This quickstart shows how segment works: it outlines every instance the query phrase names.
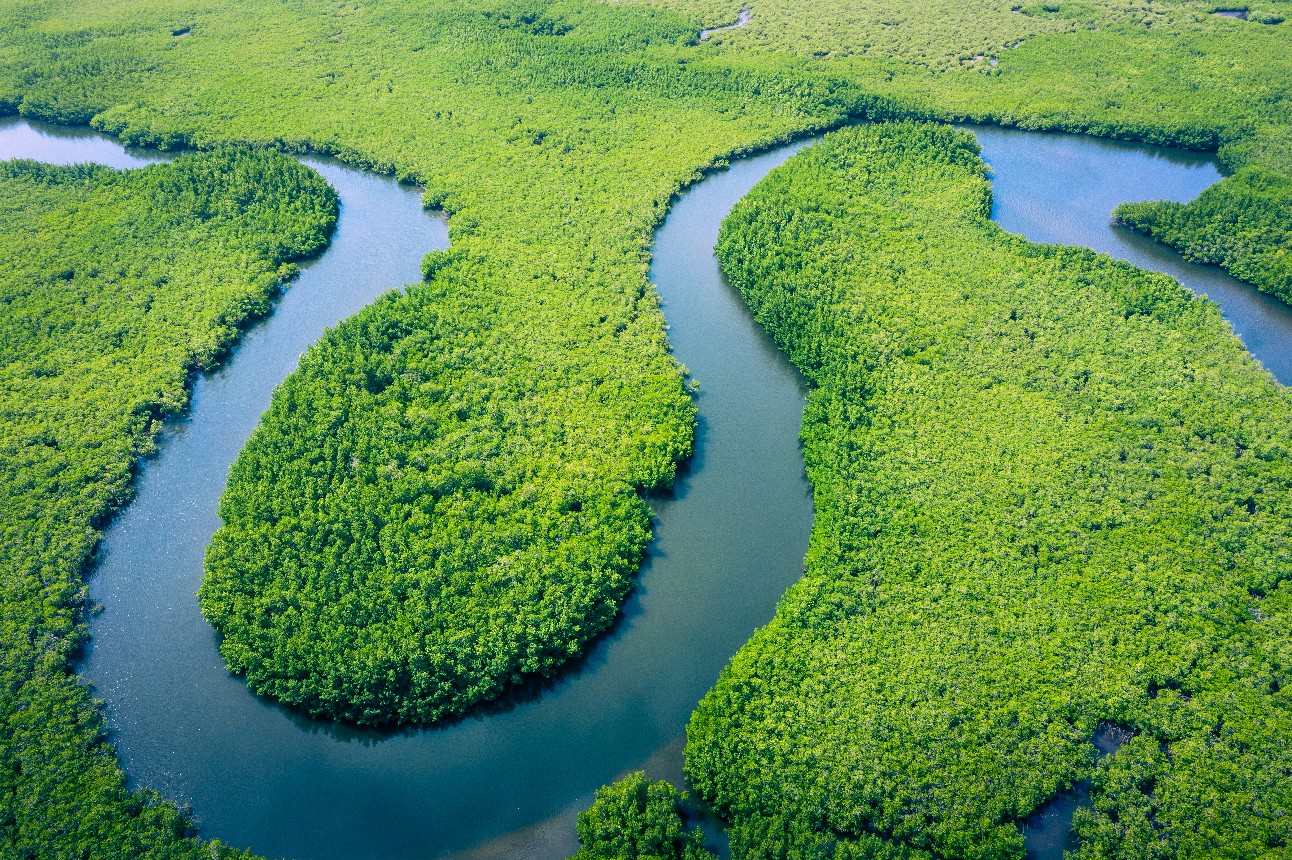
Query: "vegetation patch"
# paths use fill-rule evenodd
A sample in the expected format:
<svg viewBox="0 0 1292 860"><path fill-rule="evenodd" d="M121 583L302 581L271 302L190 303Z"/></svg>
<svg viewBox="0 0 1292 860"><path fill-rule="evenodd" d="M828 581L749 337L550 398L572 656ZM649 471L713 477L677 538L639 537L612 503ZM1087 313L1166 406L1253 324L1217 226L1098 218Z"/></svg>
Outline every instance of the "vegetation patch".
<svg viewBox="0 0 1292 860"><path fill-rule="evenodd" d="M1288 677L1292 639L1292 451L1288 443L1292 398L1244 351L1214 306L1170 280L1081 249L1032 245L990 222L990 188L972 135L935 126L889 123L840 131L788 161L739 203L723 227L718 250L725 272L812 384L802 434L817 510L805 577L786 594L773 621L741 650L693 716L688 732L687 771L698 792L730 819L733 856L1023 857L1018 824L1049 798L1090 778L1093 807L1076 818L1081 858L1260 856L1285 850L1292 795ZM1103 721L1123 728L1121 747L1100 761L1094 742Z"/></svg>
<svg viewBox="0 0 1292 860"><path fill-rule="evenodd" d="M1188 260L1220 266L1286 302L1292 303L1292 177L1258 167L1248 167L1229 179L1203 191L1197 199L1186 204L1163 201L1122 204L1113 213L1118 220L1178 249Z"/></svg>
<svg viewBox="0 0 1292 860"><path fill-rule="evenodd" d="M27 162L0 163L0 412L0 639L0 853L15 857L137 856L164 850L168 857L210 857L225 853L218 843L199 844L179 810L150 794L127 792L113 749L103 740L100 714L88 689L69 674L69 663L86 639L83 577L108 518L128 500L135 463L151 449L161 421L184 410L192 372L215 364L248 320L267 311L276 292L296 272L290 261L323 249L337 218L337 196L320 176L286 156L246 149L180 156L172 163L123 172L92 166L54 167Z"/></svg>
<svg viewBox="0 0 1292 860"><path fill-rule="evenodd" d="M580 848L571 860L716 860L716 856L705 848L702 829L697 825L688 830L685 821L685 796L666 782L650 782L640 771L599 790L591 807L580 814L577 826Z"/></svg>
<svg viewBox="0 0 1292 860"><path fill-rule="evenodd" d="M690 446L692 411L646 276L650 235L673 193L719 159L855 116L971 119L1216 149L1229 166L1255 165L1288 176L1291 62L1285 27L1239 26L1190 3L1084 3L1078 16L1019 14L1005 2L852 5L786 0L757 5L755 25L697 44L701 22L737 20L739 3L652 0L648 7L588 2L402 0L396 3L238 1L177 7L146 0L94 4L0 1L0 110L97 127L141 145L208 147L228 139L292 151L312 149L426 185L429 202L450 212L454 251L428 260L428 283L390 297L332 334L282 392L239 466L224 507L229 526L212 550L204 605L226 632L226 657L263 690L320 713L371 722L431 719L490 696L522 674L544 674L603 626L648 535L641 492L667 483ZM94 792L70 787L56 799L38 786L60 784L60 742L76 746L80 733L59 729L43 758L29 758L0 803L0 822L26 820L33 808L72 823ZM13 605L34 642L49 634L37 604ZM358 629L373 630L361 653L345 637ZM290 481L279 500L265 496L274 476ZM63 722L99 726L67 705ZM497 603L520 614L471 613ZM462 573L478 564L478 587ZM199 37L174 37L181 24Z"/></svg>
<svg viewBox="0 0 1292 860"><path fill-rule="evenodd" d="M255 690L320 715L363 723L428 722L463 711L529 676L550 674L613 621L638 569L650 532L649 511L639 493L671 481L673 464L688 452L692 405L679 392L678 374L628 390L580 344L555 345L495 324L526 307L526 324L561 331L565 309L501 296L481 307L460 267L452 276L387 296L323 337L275 395L271 408L235 464L220 510L224 523L208 550L201 608L222 635L221 653ZM606 426L609 411L636 412L639 423ZM654 303L640 300L649 325Z"/></svg>

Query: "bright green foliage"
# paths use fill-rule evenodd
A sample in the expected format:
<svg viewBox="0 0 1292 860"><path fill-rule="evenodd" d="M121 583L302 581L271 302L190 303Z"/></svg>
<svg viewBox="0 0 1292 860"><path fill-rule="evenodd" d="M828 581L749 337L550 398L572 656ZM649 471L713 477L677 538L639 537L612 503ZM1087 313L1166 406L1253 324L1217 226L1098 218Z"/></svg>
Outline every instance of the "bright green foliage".
<svg viewBox="0 0 1292 860"><path fill-rule="evenodd" d="M715 44L743 50L774 51L788 50L834 60L846 59L896 60L914 67L940 70L968 67L1040 34L1068 32L1098 23L1105 25L1163 17L1163 4L1152 2L1053 3L1054 11L1047 11L1042 5L1009 0L927 0L918 4L899 0L857 0L844 4L813 0L779 0L773 3L721 0L635 0L642 5L671 8L694 15L709 25L736 20L736 11L743 6L751 10L751 21L745 28L717 33L709 38Z"/></svg>
<svg viewBox="0 0 1292 860"><path fill-rule="evenodd" d="M422 3L237 2L173 5L149 2L0 3L0 108L97 125L146 144L211 143L232 138L289 149L314 148L427 183L429 201L450 210L454 251L430 258L433 282L387 298L328 337L286 386L241 464L224 513L281 559L296 540L305 559L264 595L234 590L264 573L250 547L217 542L207 611L289 600L322 644L287 654L313 676L346 681L331 712L361 719L423 719L494 692L516 672L548 668L604 625L622 596L647 538L647 517L637 490L667 484L691 442L693 408L668 349L661 314L646 278L649 234L675 190L720 156L865 109L855 90L765 64L755 70L699 61L685 45L693 32L677 17L588 5ZM85 692L67 680L64 653L79 581L32 564L5 588L3 649L17 642L26 662L6 664L2 719L23 722L21 771L0 760L0 850L45 857L165 855L169 842L146 847L132 834L145 827L118 799L121 782ZM351 591L366 585L348 563L378 556L372 587L330 605L313 575L325 565ZM382 612L392 621L371 627L386 648L359 655L328 628L336 622L355 626ZM235 630L225 624L235 664L251 673L276 657L250 624L240 657ZM50 477L32 484L29 508L48 505L50 523L71 503ZM244 505L248 514L279 506L313 517L267 529L233 512ZM130 445L124 444L105 496L119 504L128 482ZM259 499L256 481L277 472L311 479L277 488L283 499ZM319 509L337 518L319 531L313 495L325 482L331 493ZM342 419L323 445L311 421L324 413ZM41 394L20 404L33 415L61 408ZM39 535L20 513L9 513L4 528ZM77 572L94 537L90 533L65 565ZM37 669L32 655L54 649L53 669ZM466 584L462 573L483 558L491 565ZM141 377L162 364L148 359L130 366ZM121 254L141 254L140 243L120 241ZM505 606L524 610L524 616L499 619ZM186 352L170 366L177 385ZM388 674L407 669L407 688ZM213 263L194 251L197 271ZM183 343L208 341L201 328Z"/></svg>
<svg viewBox="0 0 1292 860"><path fill-rule="evenodd" d="M1117 219L1177 248L1190 260L1222 266L1235 275L1292 304L1292 178L1253 167L1242 170L1232 178L1204 191L1195 201L1185 204L1164 201L1124 204L1114 212Z"/></svg>
<svg viewBox="0 0 1292 860"><path fill-rule="evenodd" d="M682 815L685 797L665 781L652 783L640 771L599 790L591 807L579 815L577 828L581 848L571 860L716 860L713 854L705 849L702 830L697 826L687 831Z"/></svg>
<svg viewBox="0 0 1292 860"><path fill-rule="evenodd" d="M698 791L732 821L733 856L1019 858L1023 844L1015 824L1060 789L1093 775L1095 809L1079 820L1083 857L1286 857L1292 809L1292 692L1292 397L1246 354L1214 306L1167 279L1080 249L1032 245L989 222L990 189L972 136L940 127L891 123L836 132L774 172L738 205L723 226L718 254L732 282L812 384L802 434L817 509L805 577L786 594L774 620L742 649L697 710L688 731L687 770ZM1091 740L1100 720L1127 726L1136 736L1098 766Z"/></svg>
<svg viewBox="0 0 1292 860"><path fill-rule="evenodd" d="M0 415L0 644L0 854L6 857L155 856L219 856L221 847L196 843L179 811L149 795L127 792L88 689L71 676L69 662L85 639L83 575L107 518L128 499L135 462L151 448L160 422L186 406L190 375L218 359L247 320L265 312L281 284L295 272L289 261L323 248L336 219L337 197L320 176L283 155L247 150L225 150L180 158L171 164L122 173L99 167L51 167L28 162L0 163Z"/></svg>
<svg viewBox="0 0 1292 860"><path fill-rule="evenodd" d="M754 4L750 25L716 34L704 47L713 56L769 55L786 51L820 60L813 67L888 97L925 116L1074 131L1219 151L1229 168L1254 167L1222 182L1210 195L1212 203L1187 208L1176 224L1190 224L1173 244L1196 255L1204 249L1225 249L1206 256L1277 295L1271 281L1286 280L1287 231L1292 223L1292 51L1292 4L1281 2L1248 3L1248 22L1211 15L1215 5L1193 2L1070 2L1022 3L1017 0L859 0L845 4L819 0L778 0ZM640 0L688 12L710 22L733 20L739 0ZM1231 225L1209 207L1220 200L1225 211L1257 203L1270 219Z"/></svg>
<svg viewBox="0 0 1292 860"><path fill-rule="evenodd" d="M561 329L560 309L552 315L554 332L570 338L565 347L476 321L501 319L523 307L536 322L544 318L543 299L499 296L485 305L458 273L388 296L324 337L275 397L272 407L234 467L221 508L224 523L208 551L208 575L200 594L204 611L223 635L221 654L256 690L320 714L362 722L428 722L495 695L525 675L550 672L611 623L634 578L650 533L648 510L636 491L671 479L672 462L685 454L691 404L676 396L676 375L628 388ZM587 336L611 330L608 322L594 322ZM637 422L614 419L632 409Z"/></svg>
<svg viewBox="0 0 1292 860"><path fill-rule="evenodd" d="M292 150L312 148L426 184L429 203L450 211L454 251L427 259L430 283L386 300L333 333L286 386L239 467L224 510L230 525L213 550L206 606L225 628L229 660L269 691L319 711L372 721L428 718L493 694L518 673L545 671L603 624L647 535L639 490L667 484L691 440L691 411L646 277L649 234L675 190L722 157L857 114L985 119L1040 128L1067 128L1203 147L1220 145L1230 166L1250 163L1288 174L1289 27L1216 19L1202 6L1149 4L1006 8L1000 3L867 6L863 15L811 0L760 2L751 25L700 44L692 5L669 11L566 0L388 0L384 2L217 0L0 0L0 109L94 125L139 143L167 146L237 140ZM527 605L540 592L538 566L552 559L553 600ZM264 489L275 474L297 481L283 499L266 499ZM496 602L525 616L462 615ZM344 636L360 628L373 630L362 654ZM313 638L306 642L281 622L290 613ZM753 45L773 14L785 28ZM481 565L479 593L462 576L470 565ZM279 511L292 514L271 527L254 519ZM236 536L264 541L261 556ZM709 21L734 20L737 3ZM273 623L251 614L269 607Z"/></svg>
<svg viewBox="0 0 1292 860"><path fill-rule="evenodd" d="M428 199L450 211L454 250L427 259L428 283L388 297L345 323L314 348L282 390L232 473L201 596L204 610L222 635L222 653L253 689L321 715L363 723L427 722L458 713L527 676L549 674L610 624L629 588L651 533L643 493L671 484L677 463L690 452L694 408L668 350L657 300L644 279L649 228L670 196L704 164L748 141L839 118L862 103L836 104L830 83L679 64L689 28L671 18L597 7L473 9L427 4L418 11L371 8L309 18L306 27L342 34L317 62L329 75L323 110L302 110L292 93L244 104L212 125L266 143L311 143L352 156L360 143L367 159L429 182ZM211 56L266 30L301 31L297 17L256 4L247 15L211 12L198 18L176 54L194 44L200 67L228 67ZM126 107L102 113L95 123L144 142L182 139L164 123L194 122L184 115ZM373 74L403 99L357 120L348 104L370 98ZM415 139L402 136L409 128L407 98L419 105ZM270 49L297 60L295 35ZM261 92L281 73L272 66L250 91ZM182 76L179 90L200 85Z"/></svg>
<svg viewBox="0 0 1292 860"><path fill-rule="evenodd" d="M1153 28L1219 33L1239 39L1256 32L1273 31L1281 38L1290 38L1275 27L1261 26L1257 18L1292 17L1291 4L1277 0L1249 4L1251 21L1242 23L1210 15L1216 5L1185 0L1059 0L1029 3L1024 0L928 0L917 4L904 0L853 0L845 5L821 0L779 0L753 3L742 0L632 0L634 5L673 9L706 26L736 21L738 9L747 8L752 14L747 27L714 33L708 41L716 48L745 52L791 52L849 65L870 61L899 74L916 70L933 72L935 82L942 72L970 69L991 74L990 58L1004 59L1029 40L1039 37L1062 37L1084 31L1135 28L1142 39Z"/></svg>

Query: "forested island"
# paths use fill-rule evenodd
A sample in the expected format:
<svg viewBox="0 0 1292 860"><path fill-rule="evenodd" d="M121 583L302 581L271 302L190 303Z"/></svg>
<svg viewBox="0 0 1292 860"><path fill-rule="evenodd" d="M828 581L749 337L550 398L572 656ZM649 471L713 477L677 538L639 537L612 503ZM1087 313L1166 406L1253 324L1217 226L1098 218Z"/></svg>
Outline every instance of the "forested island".
<svg viewBox="0 0 1292 860"><path fill-rule="evenodd" d="M146 170L0 164L5 475L0 577L0 857L218 856L229 851L167 799L126 786L91 691L76 676L96 545L164 421L184 412L193 376L218 365L248 321L267 312L299 260L324 249L338 214L336 193L288 153L323 153L425 187L425 206L448 213L453 249L426 257L423 282L388 294L320 339L281 389L231 473L199 598L228 665L257 694L342 725L433 725L560 672L614 624L652 537L648 497L667 490L694 449L697 410L647 274L651 236L677 192L737 156L844 125L762 182L725 224L718 253L729 278L811 387L802 435L817 515L804 576L702 701L690 724L686 766L696 794L727 820L733 857L1022 857L1019 823L1057 792L1089 781L1093 806L1077 815L1078 857L1284 857L1292 850L1288 601L1292 402L1233 336L1216 307L1170 280L1080 249L1031 245L990 223L990 182L971 138L944 125L963 121L1066 131L1215 152L1231 174L1190 203L1128 203L1115 219L1287 302L1292 299L1292 23L1292 4L1262 1L1237 19L1198 2L951 3L639 0L164 3L0 0L0 113L96 128L139 146L194 151ZM635 775L604 789L580 822L581 858L707 856L676 789ZM1100 760L1091 739L1111 725L1130 739Z"/></svg>

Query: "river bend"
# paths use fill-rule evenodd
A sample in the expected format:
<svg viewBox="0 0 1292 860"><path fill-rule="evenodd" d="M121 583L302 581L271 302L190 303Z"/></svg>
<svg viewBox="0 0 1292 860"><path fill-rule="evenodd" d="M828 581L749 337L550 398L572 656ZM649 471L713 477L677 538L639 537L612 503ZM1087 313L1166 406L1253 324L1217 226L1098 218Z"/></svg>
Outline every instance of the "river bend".
<svg viewBox="0 0 1292 860"><path fill-rule="evenodd" d="M735 161L678 197L656 235L651 276L663 299L675 353L700 383L696 454L669 497L652 500L657 532L639 582L619 622L576 667L537 699L515 701L445 727L389 733L321 724L253 696L225 669L194 597L228 469L269 402L271 392L320 334L394 286L418 280L421 255L448 244L444 223L422 212L416 190L324 159L306 158L341 194L341 216L330 248L303 270L268 318L246 332L224 366L197 381L189 415L166 429L157 455L142 464L133 501L106 532L90 593L104 610L92 623L92 645L82 668L106 703L109 729L130 780L190 805L204 835L267 855L306 858L565 858L575 849L573 820L597 787L634 768L680 782L683 728L696 702L800 572L813 512L797 438L805 390L801 380L722 278L712 251L720 222L734 203L803 142ZM1190 199L1220 177L1212 157L1081 137L975 127L994 174L997 222L1036 241L1082 244L1169 274L1218 300L1247 347L1286 385L1292 378L1292 310L1212 268L1187 264L1168 249L1110 223L1109 210L1127 199ZM138 166L163 156L130 150L89 131L10 120L0 122L0 157Z"/></svg>

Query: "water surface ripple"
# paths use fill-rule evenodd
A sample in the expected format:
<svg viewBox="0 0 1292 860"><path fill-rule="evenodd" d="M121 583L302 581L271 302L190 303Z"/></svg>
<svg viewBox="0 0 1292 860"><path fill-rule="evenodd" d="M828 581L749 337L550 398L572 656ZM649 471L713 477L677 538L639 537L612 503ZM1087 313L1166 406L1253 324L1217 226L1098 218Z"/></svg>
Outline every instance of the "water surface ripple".
<svg viewBox="0 0 1292 860"><path fill-rule="evenodd" d="M107 530L90 593L103 607L83 669L106 704L111 735L131 780L191 806L204 835L268 855L304 858L567 857L574 847L573 818L599 786L634 768L679 781L683 728L696 702L752 631L771 617L777 598L799 576L813 511L797 440L804 393L802 382L722 277L712 252L719 224L735 202L803 142L737 161L679 196L657 233L651 275L663 299L675 353L700 382L697 452L671 497L653 500L657 538L622 619L571 672L545 692L442 728L390 733L358 730L312 721L256 697L226 672L194 596L201 579L203 550L218 523L215 510L230 465L266 407L270 394L319 334L393 286L417 280L420 256L448 243L443 224L422 212L414 189L322 159L304 158L339 190L342 215L331 248L304 269L269 319L248 331L224 367L198 380L189 416L166 430L158 455L142 465L133 502ZM1218 300L1251 351L1286 384L1292 377L1292 310L1213 269L1185 263L1168 250L1109 223L1108 211L1123 199L1188 199L1219 178L1212 158L1065 135L975 128L995 174L996 220L1036 241L1083 244L1170 274ZM0 158L28 157L50 162L95 161L125 168L158 159L87 131L0 121Z"/></svg>

